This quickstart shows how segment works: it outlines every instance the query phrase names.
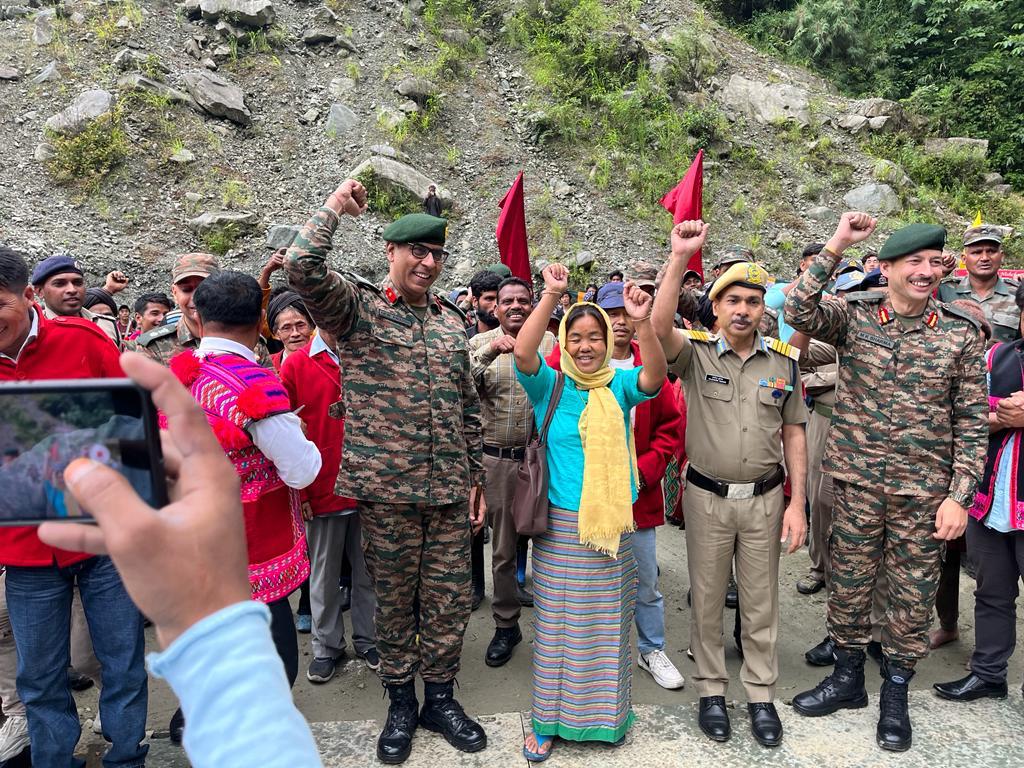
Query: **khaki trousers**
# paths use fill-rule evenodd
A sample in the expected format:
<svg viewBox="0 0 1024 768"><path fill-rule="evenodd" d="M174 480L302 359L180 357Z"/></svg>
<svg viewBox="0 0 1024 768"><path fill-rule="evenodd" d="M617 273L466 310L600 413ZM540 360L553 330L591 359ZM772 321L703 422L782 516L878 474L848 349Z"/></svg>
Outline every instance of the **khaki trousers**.
<svg viewBox="0 0 1024 768"><path fill-rule="evenodd" d="M519 461L495 457L483 454L483 463L486 473L485 497L490 524L492 528L492 568L493 590L492 609L496 628L510 628L518 625L521 609L517 592L516 567L518 534L515 529L512 511Z"/></svg>
<svg viewBox="0 0 1024 768"><path fill-rule="evenodd" d="M723 636L723 613L731 566L735 553L735 573L738 590L744 656L740 676L749 702L772 702L778 675L777 640L778 618L778 580L781 526L784 507L783 489L781 485L762 495L743 500L725 499L689 483L683 496L689 577L692 589L691 648L695 658L697 673L693 679L700 697L725 695L728 685Z"/></svg>
<svg viewBox="0 0 1024 768"><path fill-rule="evenodd" d="M812 409L809 413L806 431L808 456L807 469L807 493L810 509L810 523L809 554L811 562L809 574L812 578L825 580L827 586L831 578L828 542L832 516L833 496L832 479L831 475L822 471L821 466L826 444L830 420Z"/></svg>

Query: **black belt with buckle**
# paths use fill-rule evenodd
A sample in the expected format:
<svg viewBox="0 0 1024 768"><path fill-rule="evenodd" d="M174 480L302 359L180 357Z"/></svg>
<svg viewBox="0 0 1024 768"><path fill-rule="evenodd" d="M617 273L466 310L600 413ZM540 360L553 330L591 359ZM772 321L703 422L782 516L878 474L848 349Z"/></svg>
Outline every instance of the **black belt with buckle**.
<svg viewBox="0 0 1024 768"><path fill-rule="evenodd" d="M704 490L714 493L722 498L735 499L748 499L765 493L773 489L782 483L784 479L784 471L780 465L769 477L750 483L726 483L704 475L690 465L687 470L687 481Z"/></svg>
<svg viewBox="0 0 1024 768"><path fill-rule="evenodd" d="M483 453L493 457L518 461L522 461L525 456L525 447L497 447L484 444L483 447Z"/></svg>

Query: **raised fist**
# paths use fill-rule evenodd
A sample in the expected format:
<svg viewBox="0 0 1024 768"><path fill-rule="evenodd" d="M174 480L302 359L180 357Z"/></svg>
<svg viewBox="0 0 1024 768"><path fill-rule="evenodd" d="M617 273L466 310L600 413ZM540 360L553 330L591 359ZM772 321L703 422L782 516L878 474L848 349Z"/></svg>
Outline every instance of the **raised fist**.
<svg viewBox="0 0 1024 768"><path fill-rule="evenodd" d="M545 285L545 290L557 291L561 293L567 289L569 273L567 268L563 265L559 263L552 263L543 270L542 275Z"/></svg>
<svg viewBox="0 0 1024 768"><path fill-rule="evenodd" d="M106 275L104 289L110 294L114 294L124 290L127 286L129 282L128 278L123 272L114 270Z"/></svg>
<svg viewBox="0 0 1024 768"><path fill-rule="evenodd" d="M673 227L671 233L671 252L673 257L688 259L703 247L710 226L701 220L695 221L683 221Z"/></svg>
<svg viewBox="0 0 1024 768"><path fill-rule="evenodd" d="M339 216L346 213L356 218L367 209L367 193L365 187L359 182L353 179L347 179L333 192L326 202L326 206L335 211Z"/></svg>
<svg viewBox="0 0 1024 768"><path fill-rule="evenodd" d="M492 351L497 354L513 353L515 344L515 337L508 335L504 335L493 340L490 345Z"/></svg>
<svg viewBox="0 0 1024 768"><path fill-rule="evenodd" d="M642 320L648 318L651 313L653 305L653 300L651 296L641 288L631 281L627 281L624 287L623 296L624 308L631 319L636 320Z"/></svg>
<svg viewBox="0 0 1024 768"><path fill-rule="evenodd" d="M860 212L847 212L842 215L833 239L838 241L843 249L864 241L872 235L877 225L877 220L866 213Z"/></svg>

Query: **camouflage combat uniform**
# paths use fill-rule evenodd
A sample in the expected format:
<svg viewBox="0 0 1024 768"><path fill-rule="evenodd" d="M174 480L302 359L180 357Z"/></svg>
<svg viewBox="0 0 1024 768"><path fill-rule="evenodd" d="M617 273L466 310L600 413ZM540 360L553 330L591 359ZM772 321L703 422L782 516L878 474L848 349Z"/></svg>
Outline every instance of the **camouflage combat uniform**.
<svg viewBox="0 0 1024 768"><path fill-rule="evenodd" d="M126 341L124 346L127 350L141 353L165 366L169 365L171 358L187 349L195 350L199 347L200 338L192 335L183 319L179 319L176 324L159 326L148 331L132 341ZM269 352L262 340L259 340L254 350L257 361L262 367L269 368L273 367Z"/></svg>
<svg viewBox="0 0 1024 768"><path fill-rule="evenodd" d="M377 595L376 625L381 680L392 686L410 681L418 669L426 682L448 682L456 676L471 605L469 494L472 485L483 485L482 426L479 401L472 375L462 312L435 293L428 294L428 307L412 308L403 301L389 280L378 286L349 273L344 276L328 270L325 259L339 221L335 212L323 207L310 218L290 248L286 267L293 287L301 294L317 326L336 336L343 370L345 434L342 461L336 493L359 500L367 565ZM413 605L419 591L419 647Z"/></svg>
<svg viewBox="0 0 1024 768"><path fill-rule="evenodd" d="M978 296L971 288L969 275L961 279L948 278L939 286L938 299L943 302L950 302L963 299L975 302L980 306L992 329L992 337L988 345L1015 341L1019 336L1020 311L1016 304L1015 295L1018 285L1016 281L999 278L990 294L984 297Z"/></svg>
<svg viewBox="0 0 1024 768"><path fill-rule="evenodd" d="M939 572L942 543L933 538L937 508L946 497L969 507L983 470L987 433L987 398L983 362L984 342L972 318L931 299L920 318L899 318L885 293L855 292L841 298L821 297L839 258L825 249L790 291L785 304L786 321L794 328L837 348L840 358L837 396L822 469L834 476L835 502L832 535L832 588L828 604L828 632L842 648L865 648L871 636L870 615L872 588L882 558L889 581L889 605L881 641L886 658L909 669L928 652L928 632Z"/></svg>

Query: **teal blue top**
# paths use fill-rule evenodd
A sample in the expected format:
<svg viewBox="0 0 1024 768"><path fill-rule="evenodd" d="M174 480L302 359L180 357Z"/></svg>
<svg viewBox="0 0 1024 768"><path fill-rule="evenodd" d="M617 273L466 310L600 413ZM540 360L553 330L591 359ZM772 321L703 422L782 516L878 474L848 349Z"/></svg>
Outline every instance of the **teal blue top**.
<svg viewBox="0 0 1024 768"><path fill-rule="evenodd" d="M566 376L564 386L549 429L547 455L549 471L549 503L555 507L578 512L583 483L584 457L578 424L590 392L578 389L572 379ZM556 380L556 372L541 358L539 371L533 375L525 374L517 368L517 377L534 407L535 423L540 430ZM614 377L608 386L622 410L624 426L628 435L630 428L630 412L632 408L656 395L648 395L639 390L638 379L642 366L630 370L614 369ZM637 496L636 482L631 470L632 499L635 504Z"/></svg>

